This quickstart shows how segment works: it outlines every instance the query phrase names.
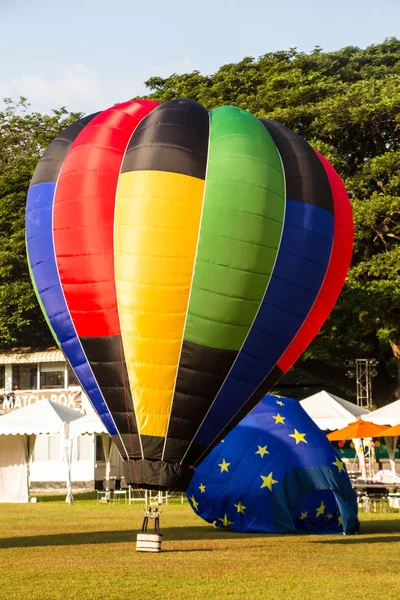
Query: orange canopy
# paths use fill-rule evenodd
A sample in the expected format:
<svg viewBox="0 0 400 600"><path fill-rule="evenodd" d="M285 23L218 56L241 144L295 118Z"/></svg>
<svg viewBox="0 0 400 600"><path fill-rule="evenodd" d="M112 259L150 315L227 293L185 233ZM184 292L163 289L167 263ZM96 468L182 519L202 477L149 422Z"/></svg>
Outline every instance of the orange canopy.
<svg viewBox="0 0 400 600"><path fill-rule="evenodd" d="M386 437L391 437L400 436L400 424L397 425L392 427L387 428L383 433L382 435Z"/></svg>
<svg viewBox="0 0 400 600"><path fill-rule="evenodd" d="M365 438L380 437L387 428L386 426L377 425L369 422L364 421L360 418L356 421L343 428L331 433L327 436L330 441L337 441L361 438Z"/></svg>

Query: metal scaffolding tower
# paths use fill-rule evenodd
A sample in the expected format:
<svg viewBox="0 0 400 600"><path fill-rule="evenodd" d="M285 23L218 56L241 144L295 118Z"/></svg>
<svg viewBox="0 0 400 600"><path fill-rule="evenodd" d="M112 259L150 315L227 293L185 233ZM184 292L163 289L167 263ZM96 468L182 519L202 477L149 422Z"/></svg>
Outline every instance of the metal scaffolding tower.
<svg viewBox="0 0 400 600"><path fill-rule="evenodd" d="M372 409L372 390L371 381L378 373L375 367L379 364L376 359L365 359L346 360L345 366L349 369L346 374L349 378L356 378L357 398L357 405L363 408L370 410Z"/></svg>

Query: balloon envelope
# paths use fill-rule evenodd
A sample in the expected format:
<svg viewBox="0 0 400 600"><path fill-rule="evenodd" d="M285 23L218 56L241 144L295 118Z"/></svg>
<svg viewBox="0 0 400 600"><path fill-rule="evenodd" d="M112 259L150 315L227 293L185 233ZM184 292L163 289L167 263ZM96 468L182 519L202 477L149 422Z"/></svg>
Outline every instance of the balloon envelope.
<svg viewBox="0 0 400 600"><path fill-rule="evenodd" d="M311 533L356 533L359 529L357 514L357 498L344 466L325 434L311 419L297 401L289 398L267 395L212 451L197 468L187 492L188 499L194 511L204 519L218 527L228 527L239 532L289 533L297 531Z"/></svg>
<svg viewBox="0 0 400 600"><path fill-rule="evenodd" d="M252 408L301 355L333 308L344 282L351 257L353 235L351 209L343 184L331 165L294 132L276 122L260 119L237 107L225 106L209 111L192 100L174 100L160 105L148 99L124 103L76 122L59 135L46 150L35 171L28 196L26 218L28 260L36 292L53 334L125 460L128 481L158 489L186 489L196 464Z"/></svg>

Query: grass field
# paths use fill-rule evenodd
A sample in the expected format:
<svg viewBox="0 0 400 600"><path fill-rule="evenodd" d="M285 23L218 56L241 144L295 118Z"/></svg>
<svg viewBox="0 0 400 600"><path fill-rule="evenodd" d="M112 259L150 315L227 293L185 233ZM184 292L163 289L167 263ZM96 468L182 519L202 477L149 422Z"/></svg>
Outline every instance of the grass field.
<svg viewBox="0 0 400 600"><path fill-rule="evenodd" d="M211 527L195 516L188 504L164 506L161 521L164 537L162 554L135 553L135 536L142 519L142 507L136 506L98 504L86 500L77 502L71 507L60 501L43 502L27 505L2 505L0 511L0 598L10 600L23 598L33 600L83 599L96 600L188 599L193 600L235 599L296 600L400 600L400 513L362 515L362 533L357 536L317 536L241 535Z"/></svg>

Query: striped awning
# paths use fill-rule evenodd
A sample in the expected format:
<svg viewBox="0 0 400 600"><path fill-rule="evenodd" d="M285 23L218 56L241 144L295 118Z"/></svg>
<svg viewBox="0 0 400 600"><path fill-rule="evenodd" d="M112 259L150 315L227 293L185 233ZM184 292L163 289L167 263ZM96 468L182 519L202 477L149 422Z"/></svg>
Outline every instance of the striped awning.
<svg viewBox="0 0 400 600"><path fill-rule="evenodd" d="M65 360L63 353L57 349L50 349L42 351L34 351L33 349L29 351L22 350L18 351L11 351L7 353L0 353L0 365L9 364L23 364L32 363L59 362Z"/></svg>

